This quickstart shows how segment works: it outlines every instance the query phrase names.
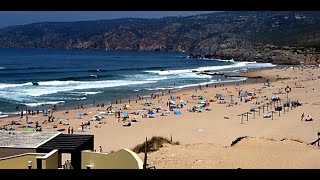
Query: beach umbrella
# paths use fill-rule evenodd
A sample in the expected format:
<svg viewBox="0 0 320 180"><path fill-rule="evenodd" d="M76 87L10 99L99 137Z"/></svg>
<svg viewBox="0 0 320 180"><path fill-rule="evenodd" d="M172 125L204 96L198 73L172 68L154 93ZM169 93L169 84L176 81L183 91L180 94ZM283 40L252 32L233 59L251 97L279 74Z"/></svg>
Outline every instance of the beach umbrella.
<svg viewBox="0 0 320 180"><path fill-rule="evenodd" d="M127 112L123 112L123 116L126 117L128 116L128 113Z"/></svg>

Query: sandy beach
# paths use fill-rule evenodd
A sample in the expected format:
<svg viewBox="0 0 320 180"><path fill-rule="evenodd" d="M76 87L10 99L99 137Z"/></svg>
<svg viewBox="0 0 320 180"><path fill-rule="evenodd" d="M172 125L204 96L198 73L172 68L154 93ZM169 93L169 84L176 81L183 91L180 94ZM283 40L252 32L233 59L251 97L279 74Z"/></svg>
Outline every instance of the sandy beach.
<svg viewBox="0 0 320 180"><path fill-rule="evenodd" d="M90 121L90 125L87 130L81 132L81 123L87 123L93 116L103 112L107 112L107 104L103 107L90 107L83 109L71 109L65 114L66 110L54 112L55 122L43 123L48 117L41 115L28 115L28 120L34 123L29 125L34 127L37 120L43 131L56 131L60 129L66 129L61 133L67 133L68 126L73 127L75 134L91 134L95 136L94 146L97 151L101 145L104 152L109 152L124 148L132 148L136 145L144 142L146 137L159 136L172 137L174 141L179 141L181 145L166 147L149 155L149 164L161 168L287 168L320 168L320 163L315 160L320 156L320 152L318 147L307 144L317 139L317 134L320 129L319 112L320 100L320 80L318 76L320 72L320 68L296 68L257 70L242 74L249 77L261 76L270 80L270 87L263 83L241 83L237 86L233 84L223 86L211 84L195 91L196 87L185 89L175 93L167 94L152 99L152 106L144 106L145 100L131 100L129 109L124 111L130 113L145 109L142 114L147 114L147 109L155 108L161 106L161 110L154 114L154 118L142 118L141 114L136 115L136 121L130 127L122 126L128 122L119 122L115 115L108 116L103 114L104 119L100 121ZM292 89L288 95L290 101L297 100L303 105L293 108L286 109L280 112L276 111L273 115L273 120L262 115L271 115L274 110L274 106L265 107L264 114L262 108L259 116L258 107L269 102L274 92L281 98L280 105L287 100L286 85ZM182 113L178 116L172 111L166 115L168 98L179 95L181 99L173 99L177 104L182 98L187 104L178 110ZM22 118L18 117L0 118L0 127L9 124L7 128L12 127L11 122L19 120L20 125L13 125L16 130L26 130L26 115ZM198 105L199 101L197 97L193 99L191 95L200 96L207 100L214 99L214 102L209 102L210 111L204 110L200 112L188 112L193 106ZM238 89L256 93L256 99L246 102L238 97ZM255 114L249 114L248 121L245 115L242 122L240 114L248 112L252 106L256 110ZM312 115L312 121L301 121L301 114ZM243 136L251 137L242 140L234 146L230 144L236 139ZM225 99L221 101L215 98L216 94L223 94ZM113 104L113 109L123 108L123 104ZM60 121L65 122L67 118L70 125L58 125ZM76 113L80 112L88 114L79 118ZM201 159L202 163L192 161L186 157L197 160ZM301 155L297 160L293 161L292 158ZM250 161L242 162L250 156ZM234 100L231 104L231 96ZM162 112L166 116L161 116ZM52 127L57 124L57 128ZM192 151L195 155L190 155ZM176 156L170 158L172 154ZM212 162L207 162L210 158Z"/></svg>

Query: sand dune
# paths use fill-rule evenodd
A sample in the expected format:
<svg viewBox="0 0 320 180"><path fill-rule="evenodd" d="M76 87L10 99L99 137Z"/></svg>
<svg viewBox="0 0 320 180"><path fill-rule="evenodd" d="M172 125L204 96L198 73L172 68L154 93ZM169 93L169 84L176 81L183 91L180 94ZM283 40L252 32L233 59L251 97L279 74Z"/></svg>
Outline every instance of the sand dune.
<svg viewBox="0 0 320 180"><path fill-rule="evenodd" d="M234 169L238 168L247 169L282 169L316 168L320 168L320 163L317 158L320 158L320 152L317 147L290 140L277 141L268 139L256 138L248 138L243 139L233 146L224 147L206 143L202 143L186 145L168 145L155 152L148 154L148 163L158 169L190 169L205 168L210 169L214 168L221 169ZM139 154L142 159L144 154Z"/></svg>

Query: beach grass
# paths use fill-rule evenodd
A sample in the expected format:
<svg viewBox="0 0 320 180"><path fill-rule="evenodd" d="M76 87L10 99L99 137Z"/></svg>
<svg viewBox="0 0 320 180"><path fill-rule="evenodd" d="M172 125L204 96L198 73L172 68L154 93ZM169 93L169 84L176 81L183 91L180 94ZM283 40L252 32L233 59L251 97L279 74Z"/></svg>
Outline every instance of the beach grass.
<svg viewBox="0 0 320 180"><path fill-rule="evenodd" d="M165 137L159 136L153 136L151 139L147 140L146 145L147 143L147 152L153 152L159 150L162 146L163 148L163 144L179 145L181 143L177 141L172 141ZM135 146L132 150L137 153L140 153L145 151L145 142L140 144L139 144Z"/></svg>

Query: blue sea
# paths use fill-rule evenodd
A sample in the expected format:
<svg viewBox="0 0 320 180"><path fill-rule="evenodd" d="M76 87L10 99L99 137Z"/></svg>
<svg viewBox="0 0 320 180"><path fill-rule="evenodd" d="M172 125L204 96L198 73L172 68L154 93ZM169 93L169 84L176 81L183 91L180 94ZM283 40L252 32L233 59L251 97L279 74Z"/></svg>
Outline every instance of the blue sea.
<svg viewBox="0 0 320 180"><path fill-rule="evenodd" d="M154 92L173 90L211 83L241 81L245 79L233 77L221 79L207 75L202 75L195 73L202 71L209 70L213 72L237 71L244 68L247 69L274 66L267 63L243 62L237 62L221 60L189 59L187 57L189 53L142 52L108 51L62 50L42 49L0 49L0 110L2 115L15 112L15 107L19 105L20 109L42 109L44 105L51 108L54 103L59 107L76 107L82 104L103 103L113 102L120 99L127 100L130 98L136 98L137 94L142 95L149 95ZM40 85L33 85L32 82L36 82Z"/></svg>

